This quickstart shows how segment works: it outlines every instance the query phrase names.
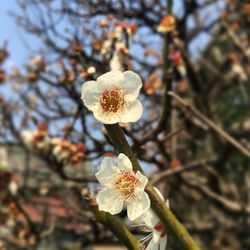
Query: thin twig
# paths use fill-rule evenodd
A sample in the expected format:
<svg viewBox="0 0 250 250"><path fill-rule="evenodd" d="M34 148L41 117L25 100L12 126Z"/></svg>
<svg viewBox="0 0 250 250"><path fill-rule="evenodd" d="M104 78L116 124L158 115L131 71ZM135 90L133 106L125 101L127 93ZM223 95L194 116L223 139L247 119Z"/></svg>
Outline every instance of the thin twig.
<svg viewBox="0 0 250 250"><path fill-rule="evenodd" d="M170 91L168 94L174 98L177 102L186 108L201 121L204 123L214 131L220 136L228 142L237 149L244 155L249 158L250 158L250 151L242 145L235 139L224 130L217 125L212 121L205 116L193 106L188 103L182 98L174 93Z"/></svg>
<svg viewBox="0 0 250 250"><path fill-rule="evenodd" d="M178 167L180 168L174 169L166 169L168 170L158 172L154 174L152 179L151 180L154 186L155 185L161 181L163 179L170 176L182 173L183 172L189 171L205 165L208 164L214 163L218 158L219 157L215 156L208 159L202 159L195 161L183 166Z"/></svg>

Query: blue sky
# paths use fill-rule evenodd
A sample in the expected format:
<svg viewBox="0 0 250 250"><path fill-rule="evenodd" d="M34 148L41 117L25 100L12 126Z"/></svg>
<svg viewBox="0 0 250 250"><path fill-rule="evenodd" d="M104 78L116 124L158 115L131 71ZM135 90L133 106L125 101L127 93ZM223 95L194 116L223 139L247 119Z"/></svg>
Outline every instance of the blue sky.
<svg viewBox="0 0 250 250"><path fill-rule="evenodd" d="M18 5L16 4L16 0L9 0L1 2L0 15L1 20L0 25L0 46L2 46L4 41L8 41L8 45L7 47L10 54L10 56L6 62L4 67L8 67L9 64L15 63L15 65L19 66L23 65L24 62L27 57L29 52L26 46L25 46L25 42L32 43L33 47L37 42L34 38L30 37L27 37L27 34L24 35L24 33L20 28L19 29L15 23L14 19L10 16L9 12L14 11L14 12L18 10Z"/></svg>
<svg viewBox="0 0 250 250"><path fill-rule="evenodd" d="M0 12L1 21L0 24L0 35L1 33L0 40L0 44L2 47L3 42L7 40L8 42L8 49L11 56L19 66L25 57L25 53L24 46L20 41L20 32L18 35L18 30L13 19L12 19L8 13L10 11L15 10L17 5L16 6L15 0L9 0L7 1L2 1Z"/></svg>

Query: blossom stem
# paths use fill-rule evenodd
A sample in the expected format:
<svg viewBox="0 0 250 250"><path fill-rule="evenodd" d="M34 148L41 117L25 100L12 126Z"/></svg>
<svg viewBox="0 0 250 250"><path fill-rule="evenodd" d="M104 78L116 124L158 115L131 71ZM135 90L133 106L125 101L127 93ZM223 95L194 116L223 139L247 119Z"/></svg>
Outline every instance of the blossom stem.
<svg viewBox="0 0 250 250"><path fill-rule="evenodd" d="M182 224L178 220L175 216L168 208L161 199L155 191L150 181L149 181L145 190L148 194L151 200L152 208L157 215L161 220L162 222L176 238L178 242L182 248L180 249L189 250L199 250L200 248L196 243ZM130 160L133 166L134 170L138 170L143 174L145 174L142 169L135 155L131 149L122 130L118 124L104 125L113 143L116 150L120 153L124 153Z"/></svg>
<svg viewBox="0 0 250 250"><path fill-rule="evenodd" d="M97 205L95 201L92 200L92 198L88 199L85 195L85 199L94 215L97 221L98 221L109 229L119 240L122 243L129 249L134 250L139 250L142 245L143 244L130 233L130 232L120 219L114 216L109 213L105 212L99 210Z"/></svg>
<svg viewBox="0 0 250 250"><path fill-rule="evenodd" d="M131 149L127 141L123 132L118 123L110 125L108 124L104 124L105 127L118 153L124 153L131 161L133 165L133 169L135 170L138 170L143 173L143 171L135 155Z"/></svg>

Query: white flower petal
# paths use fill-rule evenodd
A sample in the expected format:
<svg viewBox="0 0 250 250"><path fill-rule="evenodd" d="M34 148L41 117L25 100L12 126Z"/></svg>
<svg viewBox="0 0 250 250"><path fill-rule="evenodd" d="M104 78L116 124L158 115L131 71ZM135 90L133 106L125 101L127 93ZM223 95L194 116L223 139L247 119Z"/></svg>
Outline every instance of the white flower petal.
<svg viewBox="0 0 250 250"><path fill-rule="evenodd" d="M132 171L133 170L131 161L129 159L125 154L121 153L118 156L118 168L122 170L128 171Z"/></svg>
<svg viewBox="0 0 250 250"><path fill-rule="evenodd" d="M167 235L163 237L160 237L161 233L159 231L156 235L156 233L153 233L153 237L147 246L146 250L164 250L166 249L167 241Z"/></svg>
<svg viewBox="0 0 250 250"><path fill-rule="evenodd" d="M158 195L161 199L163 202L164 200L164 198L162 194L159 190L159 188L158 190L155 186L154 189ZM167 200L166 202L168 202ZM168 206L168 205L167 204L167 206Z"/></svg>
<svg viewBox="0 0 250 250"><path fill-rule="evenodd" d="M100 191L99 191L96 197L96 201L99 207L99 210L102 211L108 212L113 215L121 212L123 207L123 200L120 194L116 192L116 189L104 189Z"/></svg>
<svg viewBox="0 0 250 250"><path fill-rule="evenodd" d="M138 195L134 196L131 200L128 201L127 207L128 219L132 221L137 219L138 218L148 210L150 206L150 200L147 193L145 192L143 192Z"/></svg>
<svg viewBox="0 0 250 250"><path fill-rule="evenodd" d="M142 86L142 81L139 75L135 73L132 71L127 71L123 73L123 75L125 79L124 83L122 87L122 89L125 95L126 100L130 101L134 101L138 97L140 90Z"/></svg>
<svg viewBox="0 0 250 250"><path fill-rule="evenodd" d="M159 241L161 237L162 232L155 230L153 230L153 236L154 242L159 242Z"/></svg>
<svg viewBox="0 0 250 250"><path fill-rule="evenodd" d="M169 200L167 199L165 203L168 208L170 208Z"/></svg>
<svg viewBox="0 0 250 250"><path fill-rule="evenodd" d="M99 121L104 124L114 124L120 122L121 118L123 115L123 113L113 113L111 114L103 112L100 106L101 105L98 105L94 107L92 111L95 118Z"/></svg>
<svg viewBox="0 0 250 250"><path fill-rule="evenodd" d="M137 171L135 177L140 181L140 185L136 188L136 192L140 192L144 190L148 182L148 178L139 171Z"/></svg>
<svg viewBox="0 0 250 250"><path fill-rule="evenodd" d="M124 83L125 80L124 79L123 73L120 71L111 71L104 74L97 78L98 88L100 88L101 91L109 89L113 87L118 87L116 88L121 89L121 87Z"/></svg>
<svg viewBox="0 0 250 250"><path fill-rule="evenodd" d="M119 171L119 169L115 166L113 164L113 158L109 157L105 157L102 162L101 164L101 168L100 169L95 175L100 183L105 186L110 186L114 177Z"/></svg>
<svg viewBox="0 0 250 250"><path fill-rule="evenodd" d="M120 122L128 123L129 122L134 122L138 121L141 117L143 112L143 107L140 101L139 100L135 100L135 101L128 103L127 104L127 111L123 113L122 117L121 118Z"/></svg>
<svg viewBox="0 0 250 250"><path fill-rule="evenodd" d="M94 112L93 113L95 118L99 121L104 124L114 124L120 122L128 123L129 122L135 122L140 119L141 115L142 115L143 109L141 102L138 100L133 101L135 102L129 103L127 104L127 108L123 111L115 113L104 113L99 103L90 109Z"/></svg>
<svg viewBox="0 0 250 250"><path fill-rule="evenodd" d="M82 95L81 97L83 101L85 106L89 109L92 110L92 109L98 102L100 98L101 92L99 88L97 86L97 82L95 81L87 81L82 85L82 89L81 91Z"/></svg>
<svg viewBox="0 0 250 250"><path fill-rule="evenodd" d="M147 244L146 250L159 250L159 242L154 240L154 238L152 238L148 245Z"/></svg>
<svg viewBox="0 0 250 250"><path fill-rule="evenodd" d="M154 213L152 209L149 209L144 215L143 220L148 228L152 230L153 230L156 224L160 221L156 214Z"/></svg>
<svg viewBox="0 0 250 250"><path fill-rule="evenodd" d="M110 69L113 71L122 70L123 67L117 51L116 51L113 56L110 62Z"/></svg>
<svg viewBox="0 0 250 250"><path fill-rule="evenodd" d="M167 245L167 235L165 236L160 238L159 242L160 246L160 250L165 250Z"/></svg>

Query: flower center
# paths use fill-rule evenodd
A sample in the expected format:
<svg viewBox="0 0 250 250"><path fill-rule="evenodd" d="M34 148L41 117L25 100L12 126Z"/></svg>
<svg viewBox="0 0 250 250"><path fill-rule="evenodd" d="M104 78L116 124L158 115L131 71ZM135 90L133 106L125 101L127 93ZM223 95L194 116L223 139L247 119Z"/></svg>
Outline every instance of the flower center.
<svg viewBox="0 0 250 250"><path fill-rule="evenodd" d="M135 188L140 184L140 182L132 173L121 170L121 172L115 179L115 185L116 187L123 196L126 201L134 195Z"/></svg>
<svg viewBox="0 0 250 250"><path fill-rule="evenodd" d="M101 97L100 99L100 103L103 110L105 112L112 113L110 112L116 113L124 107L125 102L123 94L118 90L107 90L103 92Z"/></svg>

